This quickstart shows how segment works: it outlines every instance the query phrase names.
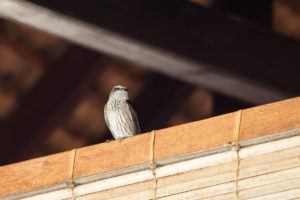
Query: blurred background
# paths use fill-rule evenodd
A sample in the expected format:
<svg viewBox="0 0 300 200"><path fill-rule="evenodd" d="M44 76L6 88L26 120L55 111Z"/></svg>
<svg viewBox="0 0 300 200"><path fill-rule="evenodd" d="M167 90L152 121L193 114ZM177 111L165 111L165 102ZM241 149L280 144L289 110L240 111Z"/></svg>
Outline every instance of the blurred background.
<svg viewBox="0 0 300 200"><path fill-rule="evenodd" d="M6 164L104 142L112 137L105 124L103 113L103 109L113 86L120 84L128 87L130 97L138 114L142 132L178 125L238 110L295 96L299 93L298 69L299 65L300 35L300 4L298 0L227 0L162 1L149 3L134 1L47 1L33 1L14 1L22 7L22 2L38 4L43 8L51 9L61 17L68 16L67 19L74 19L115 33L119 36L132 39L134 44L154 47L158 54L164 56L171 52L176 62L182 61L184 65L149 67L143 59L128 57L99 50L86 44L76 43L76 33L74 38L62 37L54 31L44 31L48 24L41 19L43 26L19 23L23 16L17 12L11 17L7 17L0 4L0 143L0 165ZM186 58L195 61L196 65L204 65L207 72L215 71L220 78L213 76L203 77L210 80L201 80L201 70L192 71L193 77L186 76L187 69L177 70L180 66L185 66ZM228 76L235 85L241 85L241 88L224 87ZM116 45L113 50L127 51ZM247 87L251 91L261 91L256 93L247 93Z"/></svg>

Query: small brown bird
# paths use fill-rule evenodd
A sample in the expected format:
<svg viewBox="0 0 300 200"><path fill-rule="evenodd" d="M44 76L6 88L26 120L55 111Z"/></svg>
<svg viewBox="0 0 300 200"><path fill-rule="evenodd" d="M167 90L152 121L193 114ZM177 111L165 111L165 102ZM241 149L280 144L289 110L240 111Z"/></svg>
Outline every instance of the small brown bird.
<svg viewBox="0 0 300 200"><path fill-rule="evenodd" d="M132 104L129 99L128 90L125 86L117 85L111 90L108 101L104 108L104 115L106 123L112 134L115 140L117 140L132 136L141 133L140 129L137 115L133 108Z"/></svg>

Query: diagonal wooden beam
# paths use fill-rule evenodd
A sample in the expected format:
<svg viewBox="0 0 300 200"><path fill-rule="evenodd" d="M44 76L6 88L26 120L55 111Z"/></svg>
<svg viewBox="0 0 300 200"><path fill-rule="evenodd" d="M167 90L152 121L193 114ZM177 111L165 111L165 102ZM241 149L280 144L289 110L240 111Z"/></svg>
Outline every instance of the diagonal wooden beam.
<svg viewBox="0 0 300 200"><path fill-rule="evenodd" d="M93 51L77 46L71 46L60 60L49 69L29 95L26 96L17 110L11 117L0 126L1 139L0 144L0 164L4 164L13 161L20 152L30 144L34 144L29 148L34 148L35 145L42 142L45 137L65 118L83 95L86 90L89 83L97 74L99 67L96 65L100 58L99 54Z"/></svg>
<svg viewBox="0 0 300 200"><path fill-rule="evenodd" d="M299 94L300 88L298 74L300 43L294 40L278 34L266 28L252 24L217 11L208 9L187 1L176 0L156 1L132 1L128 2L115 0L101 1L92 0L83 4L80 0L72 1L72 5L58 0L45 1L31 0L31 2L39 3L41 6L22 0L1 0L0 5L0 16L6 19L17 21L57 35L74 42L108 54L124 58L141 64L154 70L199 86L203 86L254 104L262 104L282 99ZM50 10L42 6L47 6Z"/></svg>

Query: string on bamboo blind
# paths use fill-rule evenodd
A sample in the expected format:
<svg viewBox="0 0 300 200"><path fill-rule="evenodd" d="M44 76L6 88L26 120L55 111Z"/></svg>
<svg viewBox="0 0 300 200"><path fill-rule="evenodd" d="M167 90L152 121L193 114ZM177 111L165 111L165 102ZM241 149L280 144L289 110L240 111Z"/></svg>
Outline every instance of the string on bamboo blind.
<svg viewBox="0 0 300 200"><path fill-rule="evenodd" d="M239 200L239 193L238 186L240 165L239 150L240 149L239 142L239 137L240 127L242 115L242 110L240 110L236 112L236 121L233 139L234 137L234 143L232 146L232 150L236 151L237 156L237 160L235 178L235 200ZM150 151L150 156L149 160L150 164L150 170L152 171L154 182L154 188L153 199L156 200L157 194L157 183L156 170L156 166L154 162L154 155L155 137L155 133L154 129L151 133ZM73 181L73 175L75 160L76 153L76 149L73 149L71 152L70 166L68 178L68 183L70 190L71 188L72 196L72 200L76 200L74 193L74 189L76 186Z"/></svg>
<svg viewBox="0 0 300 200"><path fill-rule="evenodd" d="M153 130L151 135L150 150L150 170L151 170L154 177L154 181L155 185L154 186L154 190L153 199L156 200L157 186L156 170L156 166L154 162L154 153L155 135L155 131ZM76 149L71 150L69 170L68 177L68 185L71 190L72 194L72 200L76 200L74 193L74 189L76 186L73 181L73 176L74 168L76 153Z"/></svg>
<svg viewBox="0 0 300 200"><path fill-rule="evenodd" d="M74 166L75 162L76 153L76 149L73 149L71 152L70 161L70 165L68 177L68 185L71 191L72 195L72 200L76 200L74 193L74 189L76 185L74 184L73 179Z"/></svg>
<svg viewBox="0 0 300 200"><path fill-rule="evenodd" d="M150 152L150 168L152 172L154 179L154 190L153 199L156 200L157 192L157 185L156 170L156 166L154 162L154 152L155 136L155 131L153 130L151 135Z"/></svg>
<svg viewBox="0 0 300 200"><path fill-rule="evenodd" d="M232 150L234 150L236 153L236 158L237 156L236 163L235 180L235 199L238 200L239 200L239 194L238 183L239 179L240 163L239 152L240 148L239 143L240 123L241 125L242 111L244 110L240 110L236 112L236 123L234 131L234 137L233 135L234 140L234 144L231 146L233 147Z"/></svg>

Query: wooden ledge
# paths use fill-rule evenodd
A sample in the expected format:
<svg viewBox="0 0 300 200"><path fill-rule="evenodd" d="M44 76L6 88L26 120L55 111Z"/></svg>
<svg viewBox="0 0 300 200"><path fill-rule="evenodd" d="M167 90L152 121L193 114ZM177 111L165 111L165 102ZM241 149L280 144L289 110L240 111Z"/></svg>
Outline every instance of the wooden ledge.
<svg viewBox="0 0 300 200"><path fill-rule="evenodd" d="M78 149L76 151L73 168L73 156L74 151L70 151L39 158L0 167L0 199L11 199L22 198L33 195L69 187L68 184L72 178L74 184L81 184L89 182L113 177L133 172L149 169L151 158L152 132L118 141L112 141ZM154 163L161 165L168 163L176 162L179 160L187 160L191 158L203 156L217 152L228 151L228 144L235 141L235 136L238 131L238 137L241 145L250 145L257 144L263 141L277 140L286 137L300 135L300 97L269 104L227 114L199 121L159 130L154 131L155 136L153 148L154 152Z"/></svg>

